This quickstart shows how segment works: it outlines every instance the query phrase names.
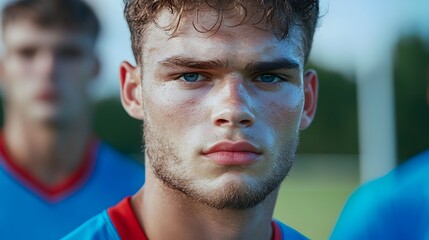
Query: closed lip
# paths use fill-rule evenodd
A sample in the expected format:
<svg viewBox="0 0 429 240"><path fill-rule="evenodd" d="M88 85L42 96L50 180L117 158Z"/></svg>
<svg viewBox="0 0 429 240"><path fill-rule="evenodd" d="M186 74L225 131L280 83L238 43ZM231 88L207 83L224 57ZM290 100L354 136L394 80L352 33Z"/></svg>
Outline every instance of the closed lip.
<svg viewBox="0 0 429 240"><path fill-rule="evenodd" d="M248 152L257 154L261 154L262 152L259 148L252 144L246 141L233 142L225 141L224 142L220 142L215 144L204 150L203 150L202 154L209 154L219 152Z"/></svg>

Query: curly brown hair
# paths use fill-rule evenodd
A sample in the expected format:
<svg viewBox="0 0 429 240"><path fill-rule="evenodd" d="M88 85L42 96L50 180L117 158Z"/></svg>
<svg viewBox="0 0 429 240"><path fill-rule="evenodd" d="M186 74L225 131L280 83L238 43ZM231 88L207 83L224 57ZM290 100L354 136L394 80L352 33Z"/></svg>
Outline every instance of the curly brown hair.
<svg viewBox="0 0 429 240"><path fill-rule="evenodd" d="M142 41L144 32L148 23L155 22L157 16L162 10L167 9L176 16L176 20L166 29L174 33L177 29L184 12L194 10L198 12L199 8L202 4L206 4L216 10L218 14L217 20L212 28L202 30L193 25L199 31L216 31L220 25L225 12L234 8L242 17L242 23L247 21L256 14L249 12L249 2L245 0L124 0L125 5L124 14L130 28L132 47L134 55L138 64L141 64ZM255 0L251 3L257 4L257 10L262 12L262 18L256 21L255 24L265 21L266 25L272 29L279 39L285 39L292 24L297 25L303 29L303 36L305 56L305 63L307 60L311 49L313 38L319 15L319 0Z"/></svg>

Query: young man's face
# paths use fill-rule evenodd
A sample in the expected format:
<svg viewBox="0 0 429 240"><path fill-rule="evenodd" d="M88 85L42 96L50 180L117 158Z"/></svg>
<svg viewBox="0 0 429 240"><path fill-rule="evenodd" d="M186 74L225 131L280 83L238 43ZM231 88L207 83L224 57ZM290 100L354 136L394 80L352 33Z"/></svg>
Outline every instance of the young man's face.
<svg viewBox="0 0 429 240"><path fill-rule="evenodd" d="M56 28L48 29L42 28L36 25L29 20L18 20L8 24L3 31L4 49L4 56L2 60L2 86L7 108L25 119L38 122L50 122L60 124L69 121L75 121L86 107L88 103L87 88L90 79L94 77L98 70L97 61L94 54L93 45L94 39L89 33Z"/></svg>
<svg viewBox="0 0 429 240"><path fill-rule="evenodd" d="M191 198L216 208L244 209L255 206L279 185L290 169L298 143L299 130L308 126L313 118L317 95L317 77L313 71L304 76L303 70L304 54L301 34L298 28L292 28L286 40L281 41L270 31L260 30L263 25L243 24L233 27L241 20L232 17L223 20L222 25L216 33L202 33L194 29L190 15L185 15L177 32L172 36L151 23L146 30L142 53L142 75L138 77L139 69L128 75L122 74L122 100L129 113L144 120L144 137L149 169L168 186L183 192ZM200 12L197 27L210 27L214 20L212 11ZM168 11L163 11L158 20L159 25L168 24L172 19ZM133 68L125 64L121 67L131 73ZM141 87L137 82L141 76Z"/></svg>

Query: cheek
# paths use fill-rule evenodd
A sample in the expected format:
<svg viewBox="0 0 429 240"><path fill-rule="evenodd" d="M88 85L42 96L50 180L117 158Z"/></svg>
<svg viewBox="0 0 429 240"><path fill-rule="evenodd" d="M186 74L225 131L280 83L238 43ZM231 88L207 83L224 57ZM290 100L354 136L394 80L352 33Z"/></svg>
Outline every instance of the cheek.
<svg viewBox="0 0 429 240"><path fill-rule="evenodd" d="M298 91L294 92L291 92L287 95L280 95L284 97L277 98L269 104L267 106L261 117L265 118L264 121L266 125L262 128L266 134L264 134L267 146L271 149L275 149L280 150L280 152L273 150L272 154L277 155L293 146L298 139L300 122L304 100L303 99L303 94Z"/></svg>
<svg viewBox="0 0 429 240"><path fill-rule="evenodd" d="M304 102L304 95L299 87L292 87L285 90L283 94L279 94L275 96L267 106L265 106L265 112L264 116L268 118L267 121L273 126L273 130L278 132L285 132L289 133L298 131Z"/></svg>
<svg viewBox="0 0 429 240"><path fill-rule="evenodd" d="M34 79L34 75L28 73L24 71L19 71L19 69L13 69L5 75L4 80L3 90L7 96L8 95L15 100L29 100L33 98L39 88L38 84L39 84L37 79Z"/></svg>
<svg viewBox="0 0 429 240"><path fill-rule="evenodd" d="M31 75L28 69L25 64L19 61L15 61L14 57L10 60L4 60L6 61L4 67L4 78L9 81L21 81L27 78Z"/></svg>
<svg viewBox="0 0 429 240"><path fill-rule="evenodd" d="M207 121L204 117L204 109L202 101L196 95L166 88L162 88L149 91L144 91L143 101L144 119L145 124L155 136L160 136L173 149L175 149L177 155L185 159L189 159L189 155L193 155L193 150L188 147L198 145L202 140L202 129Z"/></svg>
<svg viewBox="0 0 429 240"><path fill-rule="evenodd" d="M143 101L146 120L151 121L151 125L157 124L160 127L166 129L171 133L176 133L183 134L187 132L189 128L203 121L202 117L204 110L202 100L202 96L195 92L189 91L178 91L177 88L168 84L164 84L149 89L145 89L143 93Z"/></svg>

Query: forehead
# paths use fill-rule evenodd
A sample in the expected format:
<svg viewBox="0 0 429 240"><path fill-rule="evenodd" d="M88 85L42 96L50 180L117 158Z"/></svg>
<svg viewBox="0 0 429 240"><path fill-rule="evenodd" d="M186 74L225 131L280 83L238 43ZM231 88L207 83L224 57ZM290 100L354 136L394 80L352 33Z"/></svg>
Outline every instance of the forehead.
<svg viewBox="0 0 429 240"><path fill-rule="evenodd" d="M63 44L72 45L91 46L94 40L91 35L84 31L80 31L57 27L52 27L46 28L39 26L30 20L17 20L8 23L4 28L2 34L3 42L6 48L7 49L29 45L36 46L40 46L61 45Z"/></svg>
<svg viewBox="0 0 429 240"><path fill-rule="evenodd" d="M175 54L180 55L190 55L197 58L210 60L214 58L228 58L229 62L238 62L246 56L246 60L254 58L256 60L268 60L274 58L280 58L289 57L303 65L304 56L302 30L295 25L291 28L286 39L280 40L268 25L263 21L256 22L251 19L243 22L242 16L232 14L232 12L226 12L220 20L218 12L210 8L200 8L197 15L195 11L184 13L181 18L180 23L174 33L165 28L169 26L176 20L176 16L165 10L160 13L155 23L150 23L146 28L143 46L143 63L147 62L147 58L154 57L159 61L166 56Z"/></svg>

